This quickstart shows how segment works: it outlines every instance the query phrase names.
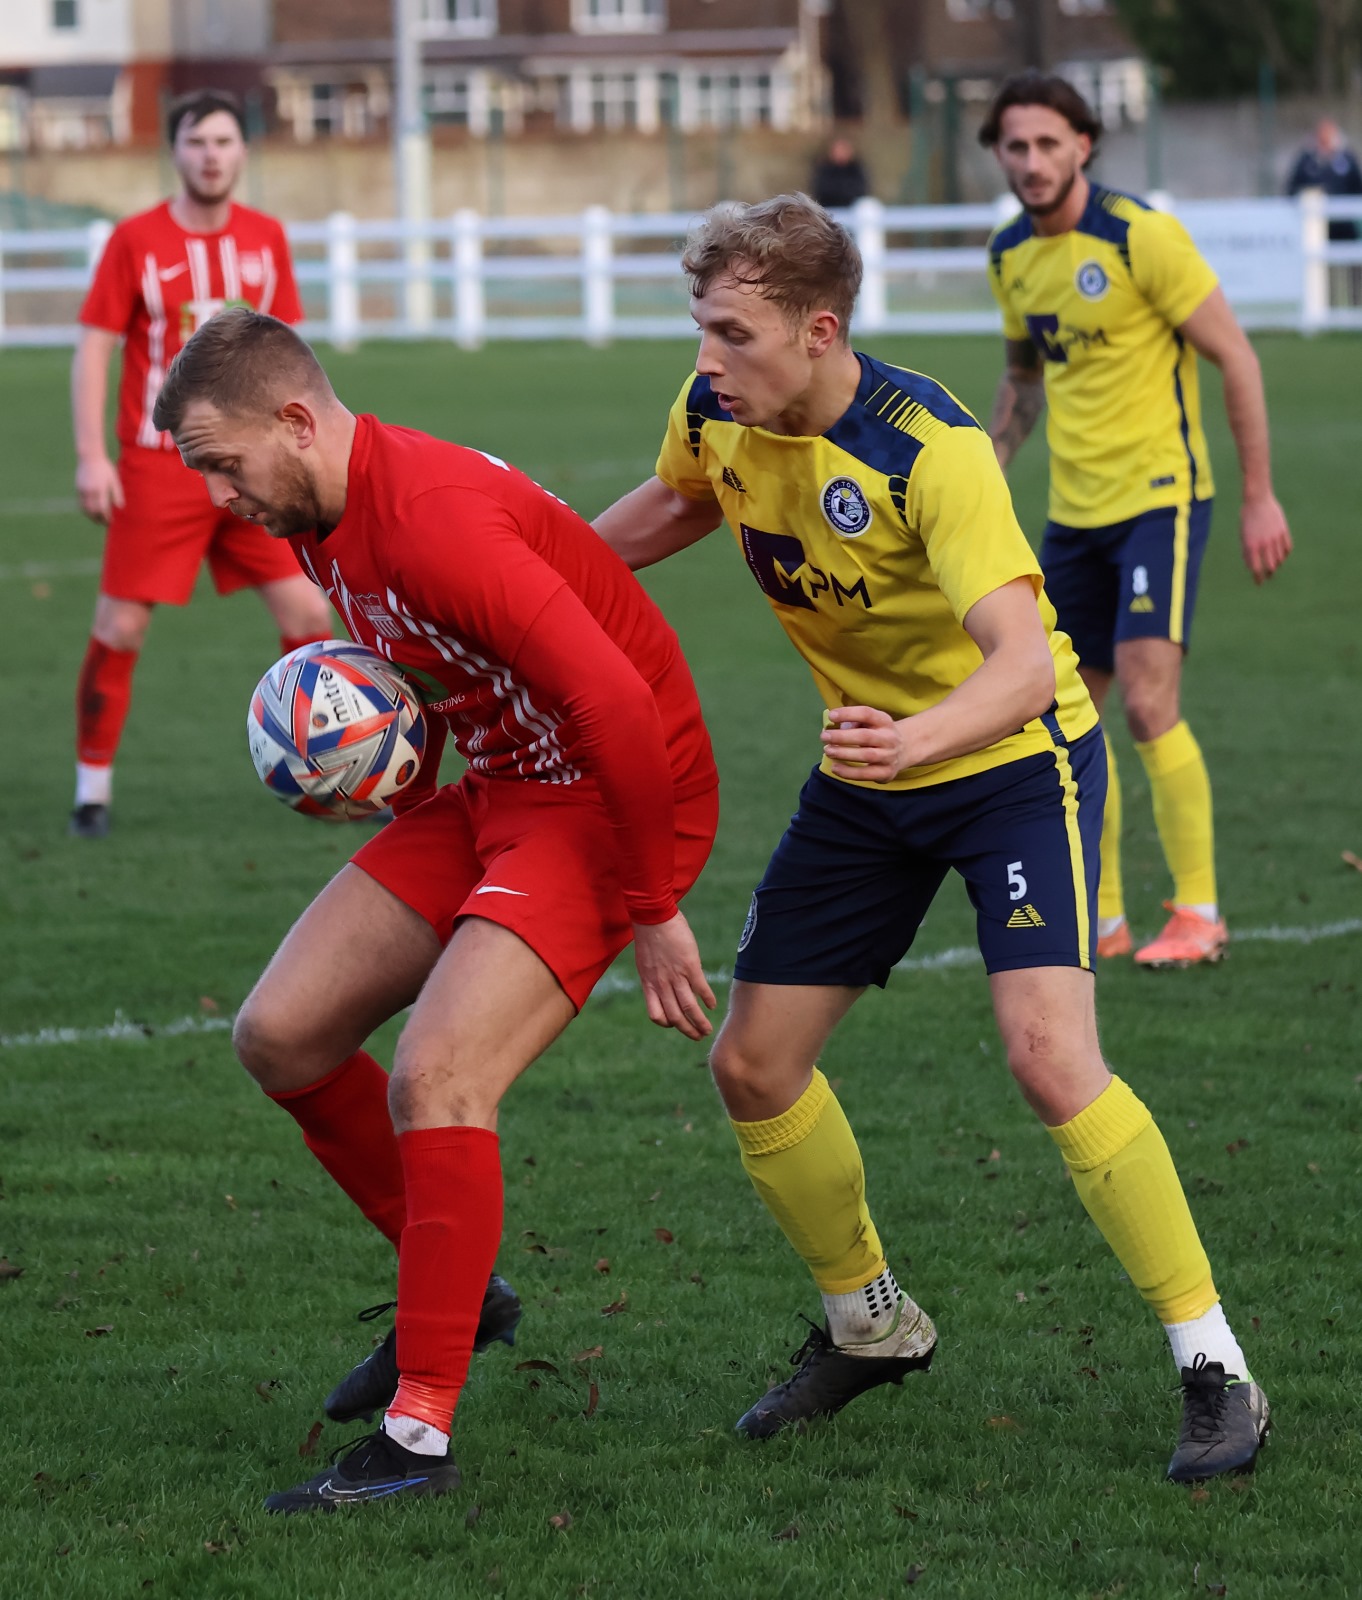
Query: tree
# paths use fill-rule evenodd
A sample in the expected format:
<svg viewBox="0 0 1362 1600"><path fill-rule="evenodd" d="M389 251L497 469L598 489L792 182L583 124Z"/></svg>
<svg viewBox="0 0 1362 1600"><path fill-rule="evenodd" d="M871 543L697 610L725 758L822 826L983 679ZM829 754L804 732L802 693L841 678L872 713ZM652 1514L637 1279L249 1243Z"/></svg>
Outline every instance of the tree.
<svg viewBox="0 0 1362 1600"><path fill-rule="evenodd" d="M1270 67L1281 88L1331 93L1343 87L1362 45L1362 4L1357 0L1115 0L1118 12L1137 44L1167 74L1169 94L1181 98L1214 98L1254 92L1264 63Z"/></svg>

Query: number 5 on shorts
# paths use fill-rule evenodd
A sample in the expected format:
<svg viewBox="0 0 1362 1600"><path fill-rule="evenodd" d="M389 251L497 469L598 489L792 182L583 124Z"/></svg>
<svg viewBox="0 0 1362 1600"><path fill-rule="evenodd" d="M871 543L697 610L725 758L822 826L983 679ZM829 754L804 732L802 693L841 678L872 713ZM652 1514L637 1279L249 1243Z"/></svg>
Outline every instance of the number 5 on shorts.
<svg viewBox="0 0 1362 1600"><path fill-rule="evenodd" d="M1011 901L1020 901L1027 894L1027 882L1022 870L1023 864L1020 860L1007 865L1007 876Z"/></svg>

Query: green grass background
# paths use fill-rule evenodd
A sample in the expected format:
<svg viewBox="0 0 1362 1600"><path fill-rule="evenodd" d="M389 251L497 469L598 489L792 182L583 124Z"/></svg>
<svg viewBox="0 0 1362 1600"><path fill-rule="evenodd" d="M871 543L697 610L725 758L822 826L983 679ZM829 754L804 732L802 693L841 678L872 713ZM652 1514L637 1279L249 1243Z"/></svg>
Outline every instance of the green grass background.
<svg viewBox="0 0 1362 1600"><path fill-rule="evenodd" d="M261 1497L309 1472L348 1431L327 1426L314 1457L299 1459L328 1386L367 1346L352 1312L392 1292L392 1260L236 1065L224 1030L167 1035L166 1023L227 1019L289 924L359 838L298 819L260 792L244 749L244 704L276 641L253 596L196 599L155 619L118 768L115 831L102 845L68 840L72 690L94 600L99 533L72 511L64 355L0 354L0 676L11 725L0 814L0 1252L23 1273L0 1283L0 1368L7 1446L0 1461L0 1596L108 1597L815 1596L1353 1595L1359 1588L1359 1009L1362 879L1339 855L1362 847L1358 745L1361 468L1357 341L1263 338L1278 483L1299 547L1279 579L1256 591L1238 562L1236 474L1214 377L1206 403L1221 488L1185 700L1215 778L1222 898L1233 930L1354 928L1310 943L1243 938L1220 969L1158 975L1104 968L1098 1002L1109 1057L1155 1109L1185 1178L1231 1317L1275 1406L1276 1434L1256 1477L1189 1493L1161 1481L1179 1412L1163 1337L1076 1204L1054 1149L1009 1084L977 966L903 973L856 1008L824 1059L863 1144L873 1205L897 1272L939 1321L943 1342L931 1375L864 1401L808 1436L743 1447L731 1422L784 1367L817 1296L748 1188L696 1046L649 1027L636 994L596 1002L510 1095L502 1121L508 1204L501 1263L528 1307L518 1346L478 1358L455 1425L462 1494L372 1515L281 1522L260 1512ZM326 359L346 403L505 454L589 515L647 474L689 346L379 347ZM724 819L713 863L686 906L711 969L728 966L750 893L818 748L814 689L723 533L646 577L690 654L723 771ZM1139 764L1117 726L1126 790L1127 887L1137 933L1155 931L1166 886ZM993 340L875 341L875 353L926 370L985 412L1000 358ZM973 919L953 884L930 914L915 955L969 944ZM1044 450L1033 440L1013 476L1024 526L1043 524ZM97 1029L121 1015L150 1029L132 1038L23 1043L42 1028Z"/></svg>

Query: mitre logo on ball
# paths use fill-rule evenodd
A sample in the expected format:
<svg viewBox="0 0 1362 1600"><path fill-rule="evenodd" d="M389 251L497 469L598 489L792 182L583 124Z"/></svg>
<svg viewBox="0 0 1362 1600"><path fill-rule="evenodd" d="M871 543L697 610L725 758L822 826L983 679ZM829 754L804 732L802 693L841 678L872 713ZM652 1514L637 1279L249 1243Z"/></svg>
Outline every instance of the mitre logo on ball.
<svg viewBox="0 0 1362 1600"><path fill-rule="evenodd" d="M395 666L368 648L348 641L326 640L302 646L279 661L264 675L251 698L247 727L250 753L263 784L278 798L302 813L334 822L372 817L415 779L426 745L426 719L419 696Z"/></svg>

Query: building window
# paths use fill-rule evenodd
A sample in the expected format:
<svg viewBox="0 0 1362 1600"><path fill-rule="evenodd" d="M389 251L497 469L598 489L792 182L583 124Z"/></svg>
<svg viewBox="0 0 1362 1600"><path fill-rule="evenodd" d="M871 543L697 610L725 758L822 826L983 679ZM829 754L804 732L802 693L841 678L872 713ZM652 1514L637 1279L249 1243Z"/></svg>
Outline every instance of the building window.
<svg viewBox="0 0 1362 1600"><path fill-rule="evenodd" d="M1110 14L1112 7L1108 0L1058 0L1059 10L1066 16L1089 16Z"/></svg>
<svg viewBox="0 0 1362 1600"><path fill-rule="evenodd" d="M1013 0L947 0L947 12L951 20L960 22L979 21L991 19L1007 21L1014 16Z"/></svg>
<svg viewBox="0 0 1362 1600"><path fill-rule="evenodd" d="M79 13L78 0L52 0L52 27L57 30L75 30L79 28Z"/></svg>
<svg viewBox="0 0 1362 1600"><path fill-rule="evenodd" d="M769 126L784 127L789 123L788 95L782 95L774 75L769 71L726 69L701 71L683 70L679 76L678 89L679 120L684 129Z"/></svg>
<svg viewBox="0 0 1362 1600"><path fill-rule="evenodd" d="M421 0L422 33L427 37L493 37L497 32L497 0Z"/></svg>
<svg viewBox="0 0 1362 1600"><path fill-rule="evenodd" d="M663 31L666 26L666 0L573 0L572 19L574 30L580 33L653 33Z"/></svg>

